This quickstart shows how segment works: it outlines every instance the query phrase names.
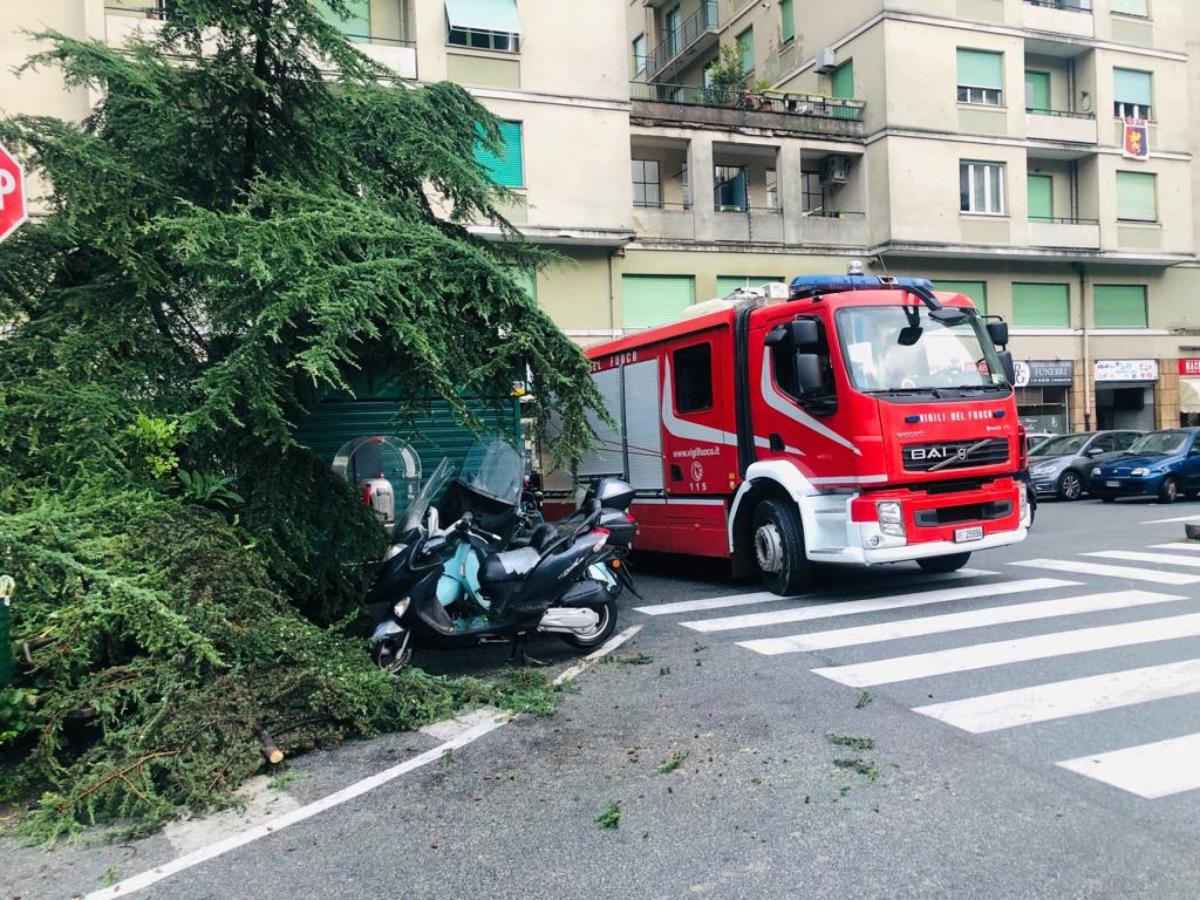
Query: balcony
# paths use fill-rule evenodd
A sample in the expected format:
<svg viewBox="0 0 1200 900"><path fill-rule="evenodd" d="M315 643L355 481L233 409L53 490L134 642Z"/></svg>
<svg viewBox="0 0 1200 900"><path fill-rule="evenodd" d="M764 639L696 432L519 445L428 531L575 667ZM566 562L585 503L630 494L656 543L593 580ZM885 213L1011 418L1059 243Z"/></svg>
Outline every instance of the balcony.
<svg viewBox="0 0 1200 900"><path fill-rule="evenodd" d="M862 246L867 245L867 226L865 213L856 211L829 210L818 212L810 212L801 214L796 242L803 245Z"/></svg>
<svg viewBox="0 0 1200 900"><path fill-rule="evenodd" d="M713 52L719 43L719 16L717 0L701 0L701 6L686 19L647 55L646 75L650 79L668 81L689 64L702 56Z"/></svg>
<svg viewBox="0 0 1200 900"><path fill-rule="evenodd" d="M1042 108L1034 109L1026 108L1026 136L1030 139L1056 142L1096 144L1097 140L1097 127L1095 114L1065 110L1048 109Z"/></svg>
<svg viewBox="0 0 1200 900"><path fill-rule="evenodd" d="M724 129L753 128L804 134L856 137L862 136L865 102L861 100L782 92L727 91L659 82L631 82L632 119L655 125L705 125Z"/></svg>
<svg viewBox="0 0 1200 900"><path fill-rule="evenodd" d="M1028 222L1028 244L1033 247L1060 249L1077 249L1098 250L1101 246L1098 220L1078 218L1030 218Z"/></svg>
<svg viewBox="0 0 1200 900"><path fill-rule="evenodd" d="M1094 37L1094 23L1091 0L1023 0L1023 27L1033 30L1090 38Z"/></svg>
<svg viewBox="0 0 1200 900"><path fill-rule="evenodd" d="M782 244L785 239L784 217L782 208L758 207L748 207L736 208L716 206L712 233L708 237L717 242L733 242Z"/></svg>
<svg viewBox="0 0 1200 900"><path fill-rule="evenodd" d="M690 203L669 203L665 202L657 206L635 206L633 213L633 226L637 236L646 236L664 240L693 241L697 239L696 219Z"/></svg>

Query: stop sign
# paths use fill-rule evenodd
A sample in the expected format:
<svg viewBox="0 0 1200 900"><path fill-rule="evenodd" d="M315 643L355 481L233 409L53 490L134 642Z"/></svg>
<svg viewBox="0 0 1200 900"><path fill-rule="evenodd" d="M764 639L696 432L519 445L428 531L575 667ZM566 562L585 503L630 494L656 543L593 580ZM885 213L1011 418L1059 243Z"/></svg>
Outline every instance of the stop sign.
<svg viewBox="0 0 1200 900"><path fill-rule="evenodd" d="M0 145L0 242L11 235L27 218L27 200L23 169L20 164L3 145Z"/></svg>

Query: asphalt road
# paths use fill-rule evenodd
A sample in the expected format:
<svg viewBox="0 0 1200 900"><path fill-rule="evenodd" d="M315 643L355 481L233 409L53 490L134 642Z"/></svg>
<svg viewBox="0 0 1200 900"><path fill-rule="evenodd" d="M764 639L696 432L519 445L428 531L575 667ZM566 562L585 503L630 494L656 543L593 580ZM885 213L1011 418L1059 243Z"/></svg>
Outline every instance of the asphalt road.
<svg viewBox="0 0 1200 900"><path fill-rule="evenodd" d="M626 596L621 625L643 625L635 638L576 679L554 718L518 718L440 761L151 886L141 896L173 898L404 896L408 898L955 897L1198 897L1200 886L1200 550L1157 546L1182 540L1182 523L1153 521L1200 513L1200 503L1043 504L1028 542L972 558L969 572L933 580L911 565L876 571L826 569L816 597L773 601L723 578L719 568L657 559L640 576L644 602ZM413 734L359 743L298 759L290 785L261 793L239 816L180 826L134 845L30 851L3 844L10 897L67 897L130 876L347 786L439 744L439 735ZM427 655L417 661L447 670L503 664L503 650L470 658ZM538 647L561 667L572 659L565 646L549 639ZM619 827L600 828L595 819L613 803L620 805Z"/></svg>

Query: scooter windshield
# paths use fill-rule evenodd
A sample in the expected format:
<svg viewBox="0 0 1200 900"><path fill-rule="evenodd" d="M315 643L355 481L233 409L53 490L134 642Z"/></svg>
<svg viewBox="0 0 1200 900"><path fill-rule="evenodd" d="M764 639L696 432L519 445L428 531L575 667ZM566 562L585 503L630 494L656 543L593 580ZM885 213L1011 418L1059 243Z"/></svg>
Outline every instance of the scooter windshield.
<svg viewBox="0 0 1200 900"><path fill-rule="evenodd" d="M476 444L467 454L459 480L473 491L495 499L507 504L516 504L521 494L523 469L520 455L512 445L500 438L485 444Z"/></svg>
<svg viewBox="0 0 1200 900"><path fill-rule="evenodd" d="M416 529L422 524L426 513L432 502L442 492L452 479L455 468L448 458L443 458L407 509L403 518L397 520L397 535Z"/></svg>

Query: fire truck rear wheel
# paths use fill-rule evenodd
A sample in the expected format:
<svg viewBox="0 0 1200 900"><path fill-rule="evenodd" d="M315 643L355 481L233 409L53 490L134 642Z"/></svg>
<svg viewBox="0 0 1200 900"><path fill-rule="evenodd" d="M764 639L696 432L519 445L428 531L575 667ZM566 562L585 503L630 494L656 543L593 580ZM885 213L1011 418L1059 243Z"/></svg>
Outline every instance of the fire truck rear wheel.
<svg viewBox="0 0 1200 900"><path fill-rule="evenodd" d="M932 573L949 573L959 570L968 562L971 554L968 552L917 559L918 564L924 571Z"/></svg>
<svg viewBox="0 0 1200 900"><path fill-rule="evenodd" d="M756 506L753 518L753 535L755 559L763 585L772 592L784 596L800 594L807 590L811 576L811 566L806 556L801 522L797 511L784 503L774 500L764 500Z"/></svg>

